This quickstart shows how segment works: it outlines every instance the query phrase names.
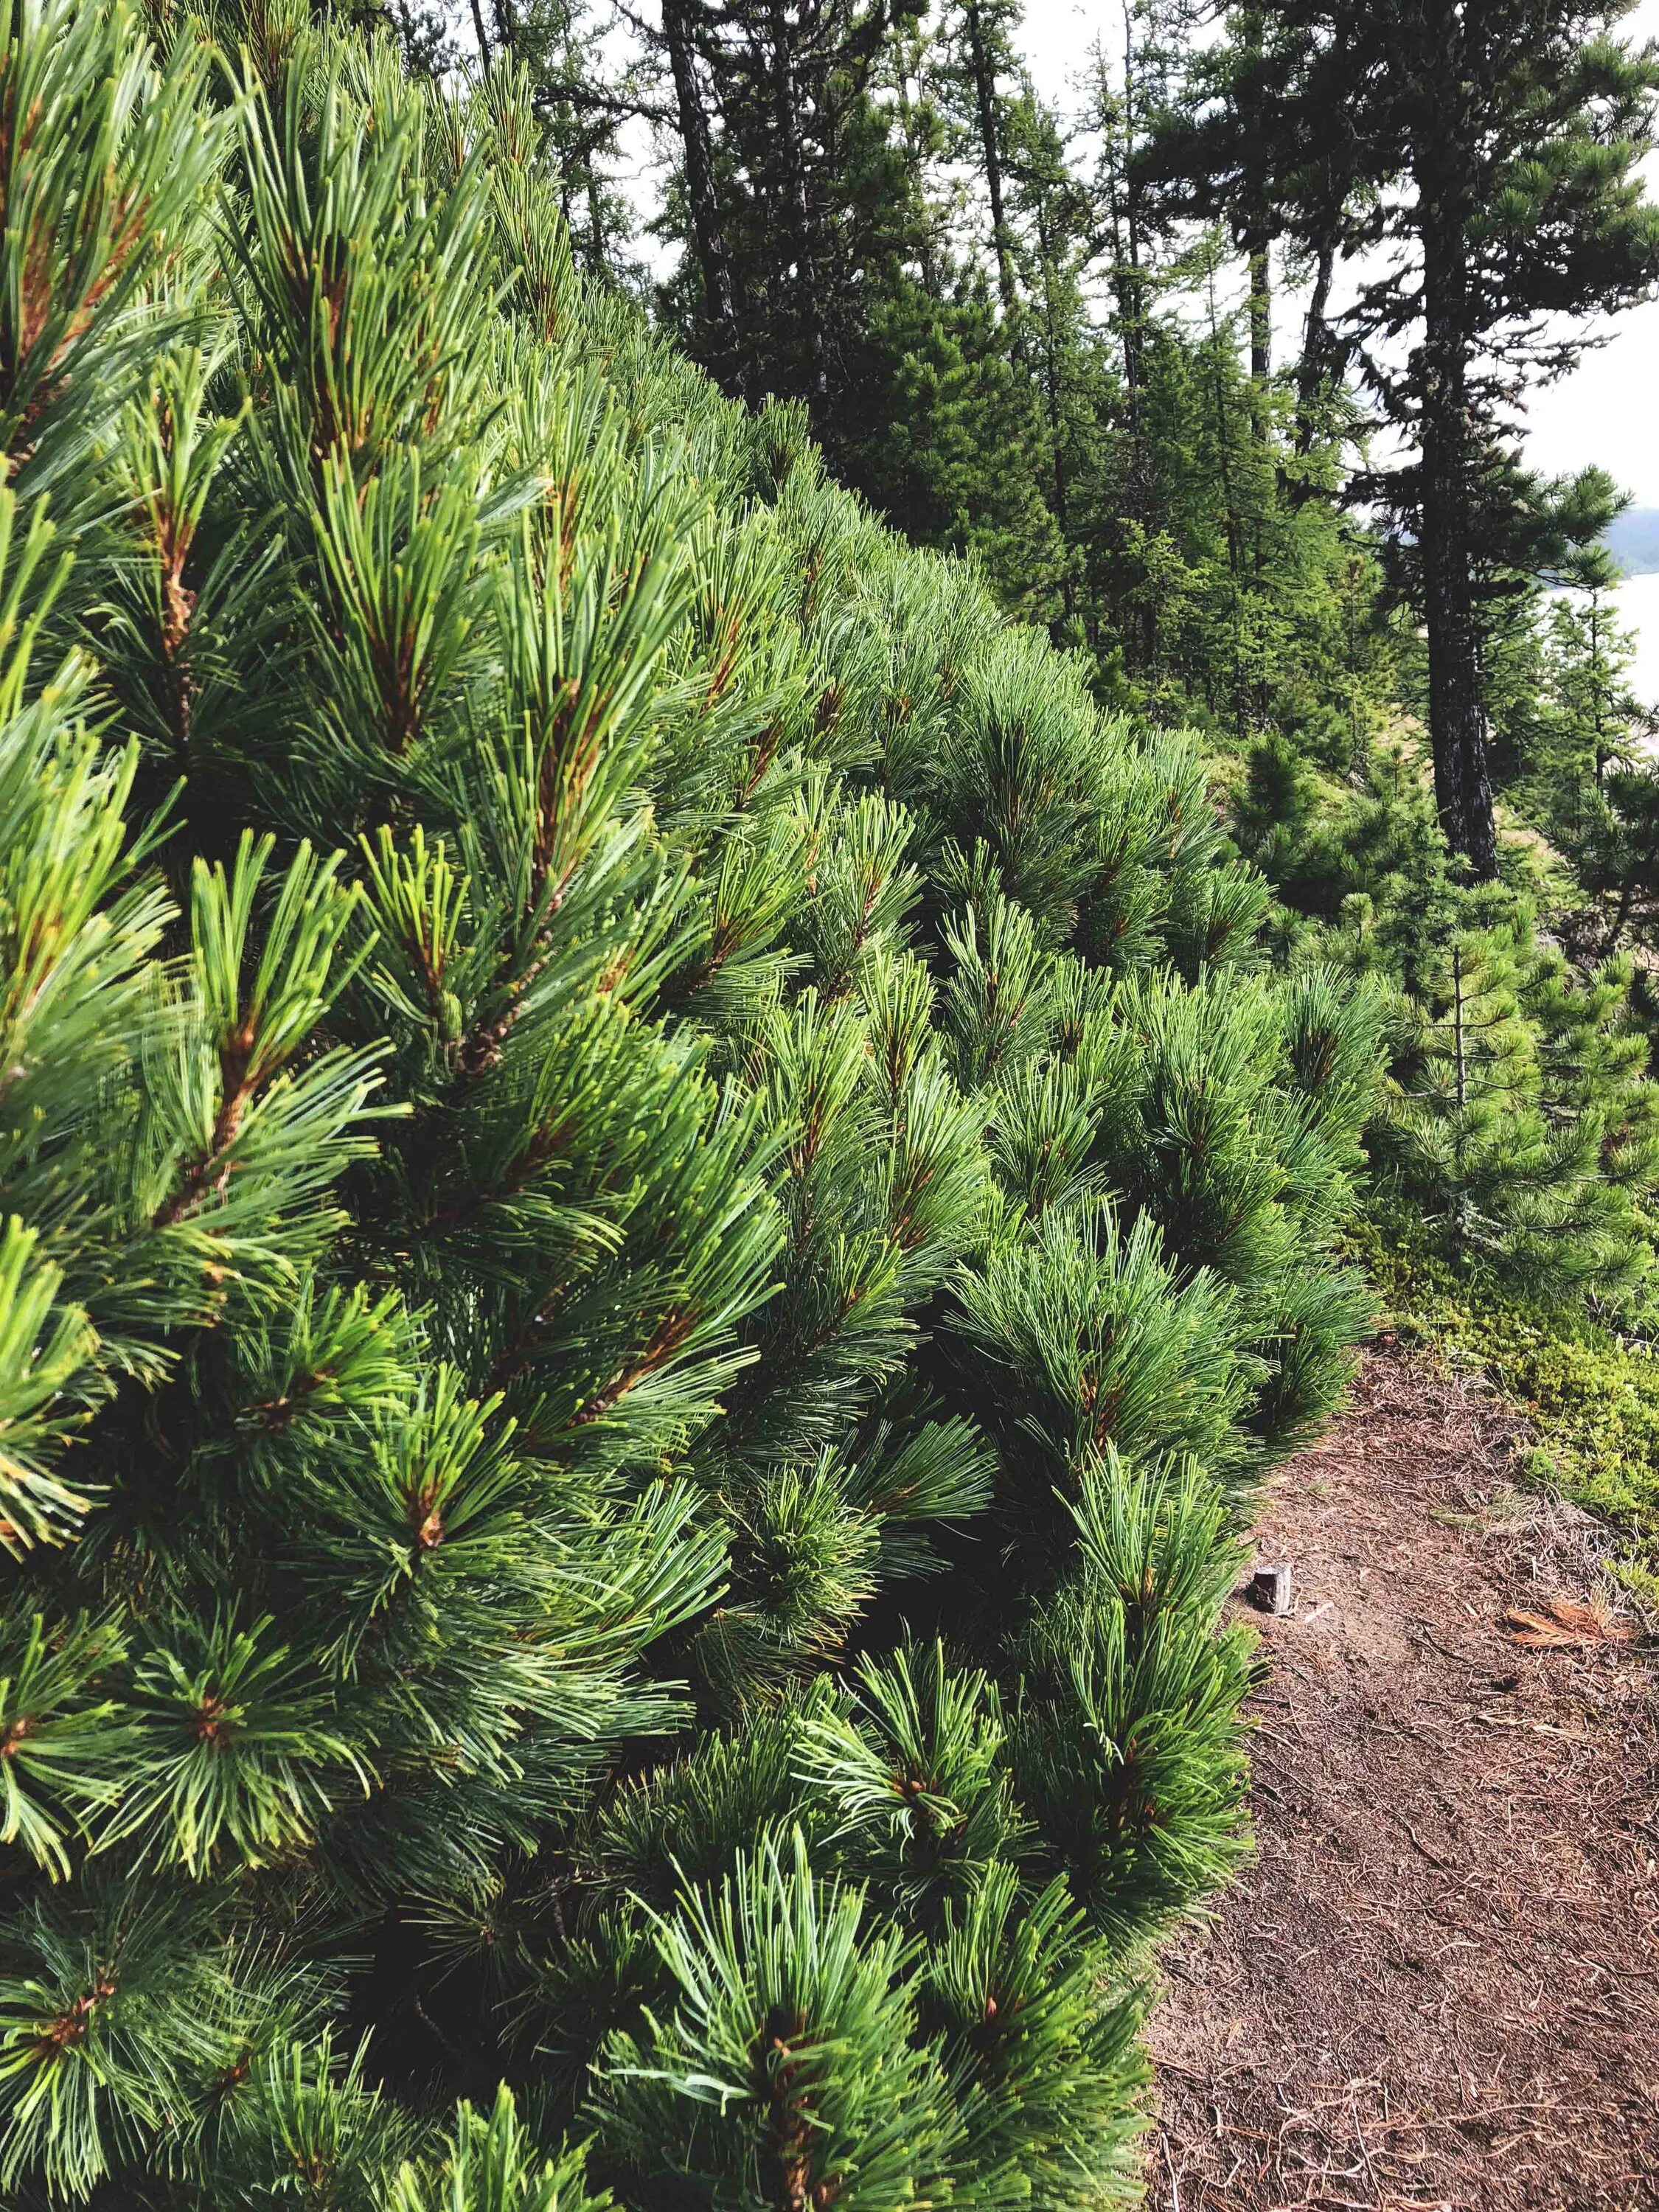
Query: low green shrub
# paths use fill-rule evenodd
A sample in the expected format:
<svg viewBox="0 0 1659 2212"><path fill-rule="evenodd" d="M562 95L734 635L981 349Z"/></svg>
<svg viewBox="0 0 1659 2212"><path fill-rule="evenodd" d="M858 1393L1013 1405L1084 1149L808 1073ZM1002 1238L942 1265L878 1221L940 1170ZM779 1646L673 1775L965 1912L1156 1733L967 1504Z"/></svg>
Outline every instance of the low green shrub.
<svg viewBox="0 0 1659 2212"><path fill-rule="evenodd" d="M1631 1541L1620 1569L1634 1589L1659 1599L1659 1347L1640 1337L1626 1336L1583 1308L1532 1305L1516 1299L1480 1267L1460 1268L1429 1249L1422 1233L1397 1209L1374 1204L1350 1229L1353 1251L1372 1280L1389 1319L1401 1334L1428 1343L1455 1360L1479 1364L1529 1416L1535 1441L1516 1468L1522 1477L1547 1481L1623 1533Z"/></svg>

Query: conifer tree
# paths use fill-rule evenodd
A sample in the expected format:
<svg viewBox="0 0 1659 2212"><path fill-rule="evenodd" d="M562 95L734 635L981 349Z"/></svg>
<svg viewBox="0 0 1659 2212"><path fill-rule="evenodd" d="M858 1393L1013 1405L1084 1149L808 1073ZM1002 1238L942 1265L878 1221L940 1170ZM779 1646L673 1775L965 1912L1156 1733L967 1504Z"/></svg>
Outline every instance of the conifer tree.
<svg viewBox="0 0 1659 2212"><path fill-rule="evenodd" d="M1534 613L1535 694L1522 748L1525 788L1520 795L1528 811L1576 859L1607 810L1609 770L1631 766L1646 714L1630 683L1635 635L1620 621L1613 591L1619 575L1604 548L1596 545L1573 560L1566 570L1565 589Z"/></svg>
<svg viewBox="0 0 1659 2212"><path fill-rule="evenodd" d="M1659 775L1645 763L1611 770L1606 779L1601 805L1595 811L1576 861L1581 883L1599 902L1607 923L1602 948L1608 955L1620 948L1627 933L1640 943L1650 944L1656 918L1656 898L1659 896Z"/></svg>
<svg viewBox="0 0 1659 2212"><path fill-rule="evenodd" d="M1389 416L1411 437L1416 456L1394 491L1412 540L1428 647L1429 722L1441 819L1449 842L1482 878L1496 875L1497 853L1480 671L1476 574L1494 544L1505 548L1523 514L1516 472L1502 453L1507 394L1516 376L1570 366L1583 340L1564 327L1639 297L1659 265L1659 215L1642 200L1638 162L1651 138L1659 62L1615 36L1630 0L1501 0L1501 4L1360 6L1340 0L1280 0L1272 8L1236 11L1231 64L1207 65L1266 107L1287 226L1320 252L1334 235L1346 252L1386 246L1387 264L1364 276L1348 322L1368 379ZM1403 372L1386 349L1403 340L1410 344ZM1182 143L1201 150L1213 134L1188 132Z"/></svg>
<svg viewBox="0 0 1659 2212"><path fill-rule="evenodd" d="M1645 1037L1630 1017L1631 968L1610 959L1583 981L1573 976L1561 954L1539 946L1530 911L1502 898L1450 916L1431 976L1409 995L1407 1037L1397 1070L1398 1099L1378 1133L1379 1151L1457 1260L1482 1261L1532 1296L1559 1303L1587 1290L1616 1297L1651 1264L1641 1199L1659 1160Z"/></svg>

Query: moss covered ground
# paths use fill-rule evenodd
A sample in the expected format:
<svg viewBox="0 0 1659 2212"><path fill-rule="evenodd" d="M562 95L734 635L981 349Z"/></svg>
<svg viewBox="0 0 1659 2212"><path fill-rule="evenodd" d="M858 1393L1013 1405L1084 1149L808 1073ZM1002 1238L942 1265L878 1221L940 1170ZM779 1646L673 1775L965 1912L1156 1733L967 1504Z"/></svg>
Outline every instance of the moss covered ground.
<svg viewBox="0 0 1659 2212"><path fill-rule="evenodd" d="M1636 1595L1659 1607L1659 1349L1651 1340L1588 1311L1531 1305L1516 1298L1476 1266L1459 1267L1433 1250L1396 1210L1378 1205L1355 1221L1350 1232L1354 1253L1376 1288L1380 1324L1431 1346L1455 1364L1476 1364L1528 1415L1534 1442L1516 1472L1553 1487L1604 1520L1625 1541L1616 1568Z"/></svg>

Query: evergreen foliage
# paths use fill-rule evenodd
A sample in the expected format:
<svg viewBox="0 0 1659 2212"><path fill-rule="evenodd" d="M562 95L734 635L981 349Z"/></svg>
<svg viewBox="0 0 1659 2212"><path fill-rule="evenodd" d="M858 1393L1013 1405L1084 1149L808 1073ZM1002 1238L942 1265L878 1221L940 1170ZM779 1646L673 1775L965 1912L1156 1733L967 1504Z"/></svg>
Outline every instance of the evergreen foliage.
<svg viewBox="0 0 1659 2212"><path fill-rule="evenodd" d="M887 731L884 775L918 829L916 927L945 945L939 1013L949 1073L987 1099L991 1200L973 1334L946 1312L935 1388L969 1389L979 1364L1028 1409L1017 1438L983 1390L975 1413L1008 1456L1083 1433L1074 1376L1029 1401L994 1341L1113 1333L1139 1217L1158 1223L1157 1265L1198 1221L1170 1289L1206 1268L1255 1322L1254 1403L1214 1425L1212 1471L1245 1469L1261 1437L1292 1436L1338 1389L1355 1291L1271 1265L1301 1229L1293 1190L1345 1188L1364 1128L1358 1187L1459 1278L1571 1322L1582 1299L1642 1330L1651 1181L1641 1025L1651 1031L1659 808L1600 540L1623 503L1604 470L1541 479L1514 447L1524 388L1577 359L1587 309L1620 306L1652 282L1654 229L1636 166L1655 126L1653 54L1620 40L1629 6L1534 0L1474 9L1131 1L1073 78L1071 118L1039 95L1023 62L1018 9L967 0L928 16L714 9L674 0L657 31L627 11L675 88L666 148L680 170L660 228L686 250L659 304L731 389L798 398L834 470L916 541L970 550L1003 604L1047 626L1083 679L1067 703L1040 651L949 684L948 712L908 664L902 730ZM1316 1002L1361 977L1360 1058L1385 1041L1391 1080L1342 1107L1340 1132L1267 1131L1294 1096L1255 1085L1278 1050L1243 996L1236 1017L1199 976L1267 957ZM1243 1086L1198 1116L1149 1087L1159 1131L1136 1128L1132 1032L1193 1070L1217 1053ZM1113 1013L1048 959L1056 940L1124 984ZM1130 717L1084 780L1076 735L1103 700ZM1052 1282L999 1237L1009 1222L1070 1255ZM586 94L553 73L537 94L567 128ZM767 127L767 98L794 84L799 143ZM1079 1033L1117 1027L1103 1092ZM1384 421L1405 465L1376 470L1366 439ZM1231 1286L1208 1240L1249 1250ZM1218 1388L1231 1357L1218 1338L1198 1357ZM1303 316L1298 342L1284 348L1286 293ZM1250 1197L1225 1230L1235 1171ZM802 347L813 299L825 344ZM1470 869L1504 885L1468 896ZM745 301L757 342L736 342Z"/></svg>
<svg viewBox="0 0 1659 2212"><path fill-rule="evenodd" d="M1179 118L1164 164L1184 178L1213 155L1248 228L1272 175L1276 222L1324 260L1384 249L1361 274L1342 336L1388 419L1404 429L1413 450L1406 467L1370 486L1402 519L1415 602L1427 633L1428 718L1439 815L1449 843L1484 878L1498 874L1480 667L1482 570L1522 566L1545 499L1507 449L1508 410L1521 378L1571 365L1586 317L1640 299L1659 271L1659 211L1641 198L1640 159L1652 143L1659 58L1618 38L1633 0L1494 0L1482 6L1355 5L1352 0L1278 0L1227 12L1230 52L1200 62L1194 107Z"/></svg>
<svg viewBox="0 0 1659 2212"><path fill-rule="evenodd" d="M1495 914L1463 916L1439 951L1431 981L1408 1000L1407 1036L1397 1068L1401 1097L1379 1139L1407 1191L1443 1224L1454 1252L1478 1252L1492 1268L1534 1294L1567 1295L1588 1286L1608 1296L1638 1281L1652 1262L1643 1200L1659 1166L1646 1039L1628 1014L1632 969L1615 957L1583 980L1572 976L1562 955L1540 948L1525 906L1499 906Z"/></svg>
<svg viewBox="0 0 1659 2212"><path fill-rule="evenodd" d="M1257 970L1267 886L1226 851L1193 746L1103 714L1076 663L1007 624L971 572L904 546L828 476L796 408L744 411L577 267L524 73L442 89L277 0L146 30L124 1L17 0L0 17L8 487L0 498L0 938L6 1035L0 1294L3 1931L0 1933L0 2178L12 2202L422 2208L1115 2204L1136 2192L1139 1976L1148 1942L1237 1861L1247 1639L1218 1626L1245 1481L1332 1402L1364 1305L1328 1253L1377 1073L1376 1008L1324 970L1282 983Z"/></svg>
<svg viewBox="0 0 1659 2212"><path fill-rule="evenodd" d="M1589 907L1553 861L1510 885L1466 886L1449 866L1424 781L1403 750L1374 748L1364 786L1333 788L1285 748L1261 748L1236 796L1242 840L1274 874L1291 908L1273 925L1280 958L1310 982L1325 963L1367 987L1389 1060L1389 1080L1360 1112L1370 1180L1388 1220L1411 1219L1413 1247L1558 1313L1585 1297L1627 1312L1651 1263L1651 1198L1657 1177L1650 1049L1636 963L1617 951L1605 919L1619 923L1618 893ZM1539 927L1538 897L1565 892L1553 939ZM1609 788L1644 787L1651 777L1638 769L1608 776Z"/></svg>

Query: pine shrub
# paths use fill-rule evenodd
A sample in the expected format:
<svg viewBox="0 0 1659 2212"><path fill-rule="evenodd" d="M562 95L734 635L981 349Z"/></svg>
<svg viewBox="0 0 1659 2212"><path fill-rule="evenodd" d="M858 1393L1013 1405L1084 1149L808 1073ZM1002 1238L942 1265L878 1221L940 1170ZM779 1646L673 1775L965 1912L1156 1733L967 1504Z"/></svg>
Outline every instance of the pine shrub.
<svg viewBox="0 0 1659 2212"><path fill-rule="evenodd" d="M509 70L441 93L282 0L140 22L125 0L13 0L1 9L0 929L5 1111L0 1121L0 2185L15 2203L509 2208L1110 2205L1135 2195L1145 1946L1239 1856L1245 1641L1218 1626L1249 1475L1333 1401L1362 1305L1327 1253L1376 1074L1372 1012L1326 975L1280 985L1251 971L1267 892L1225 853L1190 749L1103 718L1069 662L1002 621L970 572L903 548L827 478L794 411L728 404L627 306L577 278L526 85Z"/></svg>
<svg viewBox="0 0 1659 2212"><path fill-rule="evenodd" d="M1561 951L1539 939L1530 908L1512 899L1484 897L1455 916L1419 989L1407 995L1389 1112L1379 1121L1373 1147L1397 1190L1419 1206L1447 1255L1462 1264L1478 1263L1530 1298L1560 1304L1590 1294L1616 1302L1640 1284L1651 1263L1649 1198L1659 1173L1659 1121L1648 1073L1649 1042L1631 1014L1632 963L1613 955L1588 975L1574 975Z"/></svg>

